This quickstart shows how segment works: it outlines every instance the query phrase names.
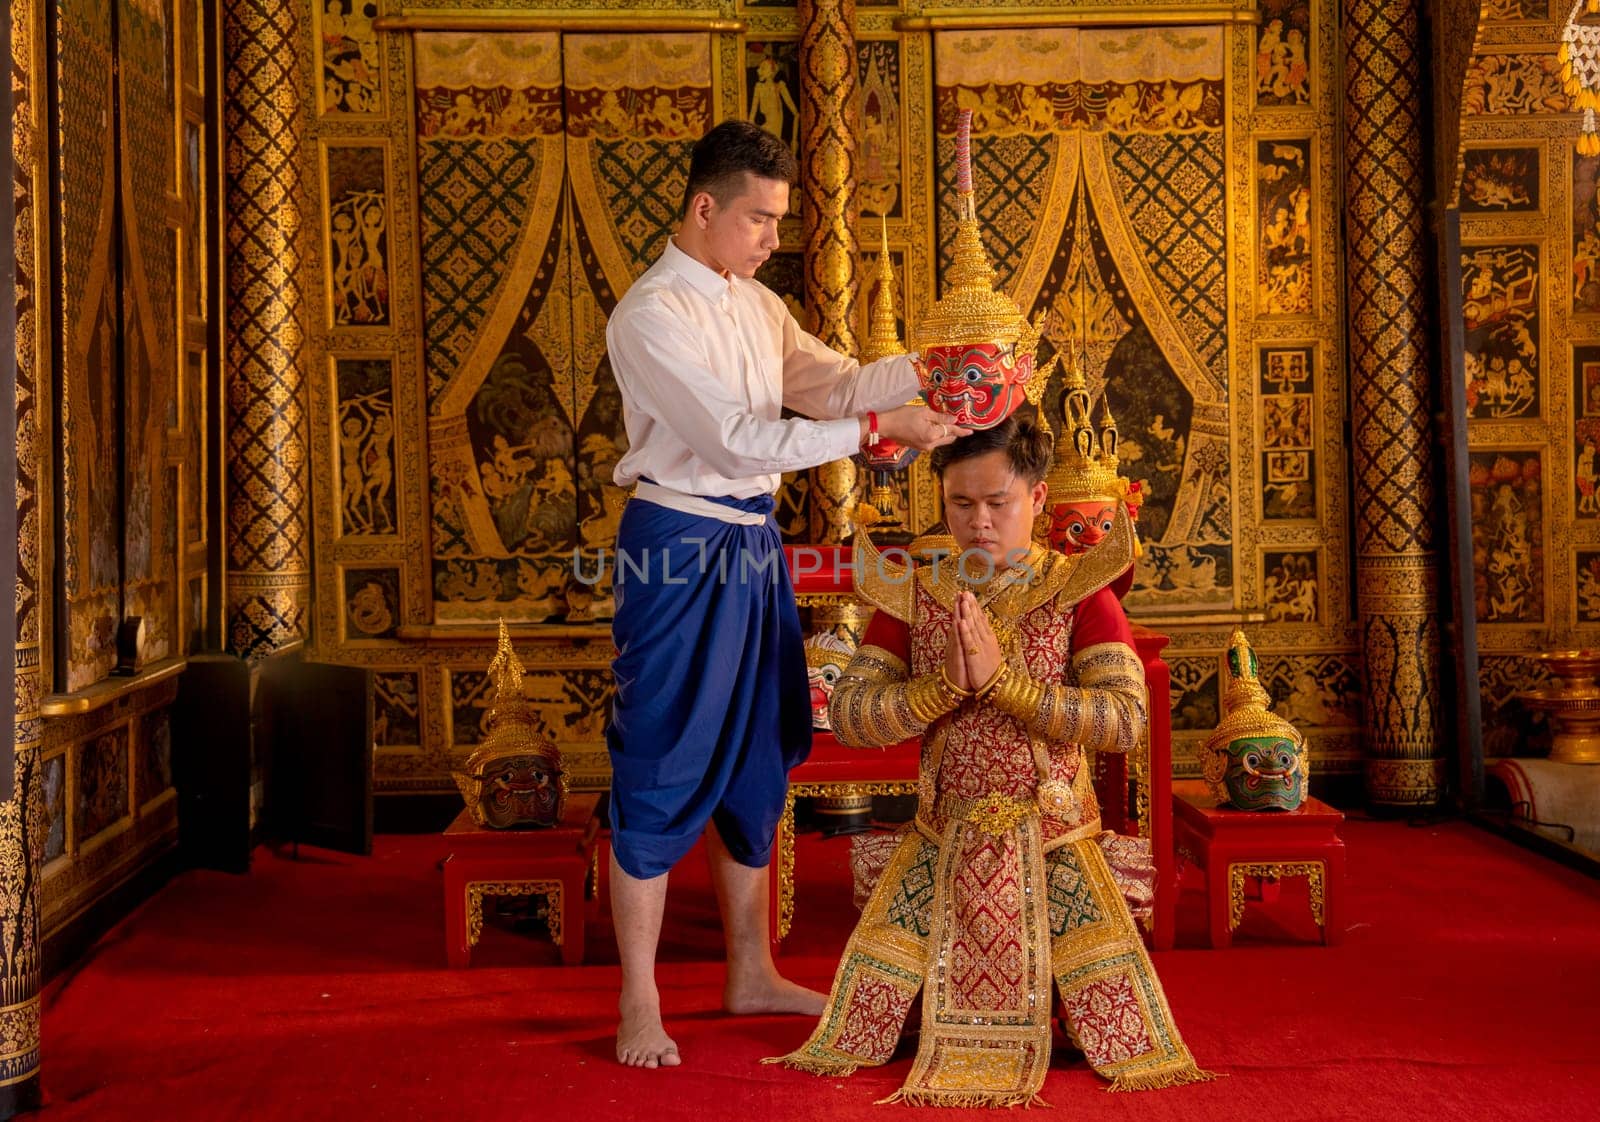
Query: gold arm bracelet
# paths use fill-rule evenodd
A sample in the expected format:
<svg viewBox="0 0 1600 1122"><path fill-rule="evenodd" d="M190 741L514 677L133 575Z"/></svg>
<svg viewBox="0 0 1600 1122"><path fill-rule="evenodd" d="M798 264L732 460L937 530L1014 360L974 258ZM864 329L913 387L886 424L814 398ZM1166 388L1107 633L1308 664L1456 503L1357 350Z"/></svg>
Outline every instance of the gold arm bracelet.
<svg viewBox="0 0 1600 1122"><path fill-rule="evenodd" d="M992 696L994 705L1009 715L1027 722L1036 719L1044 694L1044 686L1027 674L1005 674L995 685Z"/></svg>
<svg viewBox="0 0 1600 1122"><path fill-rule="evenodd" d="M957 708L963 699L959 689L949 682L943 674L926 674L910 682L907 687L906 698L914 717L925 724L929 724Z"/></svg>

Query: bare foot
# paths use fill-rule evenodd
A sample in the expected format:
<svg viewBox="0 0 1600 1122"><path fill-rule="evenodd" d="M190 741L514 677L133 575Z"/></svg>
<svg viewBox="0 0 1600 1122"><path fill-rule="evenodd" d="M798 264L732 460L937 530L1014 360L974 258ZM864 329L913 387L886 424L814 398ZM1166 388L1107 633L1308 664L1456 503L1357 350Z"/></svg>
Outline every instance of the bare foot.
<svg viewBox="0 0 1600 1122"><path fill-rule="evenodd" d="M724 1007L727 1012L735 1014L761 1014L784 1013L820 1015L826 1005L826 995L785 979L774 970L767 973L737 980L730 977L724 988Z"/></svg>
<svg viewBox="0 0 1600 1122"><path fill-rule="evenodd" d="M648 1068L679 1066L681 1061L675 1042L666 1034L661 1018L658 1002L625 1000L619 1003L620 1019L617 1035L616 1054L619 1062L628 1066Z"/></svg>

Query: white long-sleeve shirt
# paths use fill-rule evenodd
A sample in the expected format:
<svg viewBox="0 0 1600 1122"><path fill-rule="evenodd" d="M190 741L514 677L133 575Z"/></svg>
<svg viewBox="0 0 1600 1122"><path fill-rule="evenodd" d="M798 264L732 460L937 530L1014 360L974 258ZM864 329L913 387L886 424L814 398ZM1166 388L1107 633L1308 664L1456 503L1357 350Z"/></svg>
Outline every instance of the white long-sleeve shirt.
<svg viewBox="0 0 1600 1122"><path fill-rule="evenodd" d="M852 455L860 443L859 415L900 406L916 395L919 382L909 357L899 355L861 367L800 328L780 298L756 280L722 276L682 251L669 239L665 252L628 290L606 324L610 363L622 396L629 449L613 472L617 485L630 488L643 476L682 494L744 498L775 492L783 472L813 467ZM781 418L784 406L815 420Z"/></svg>

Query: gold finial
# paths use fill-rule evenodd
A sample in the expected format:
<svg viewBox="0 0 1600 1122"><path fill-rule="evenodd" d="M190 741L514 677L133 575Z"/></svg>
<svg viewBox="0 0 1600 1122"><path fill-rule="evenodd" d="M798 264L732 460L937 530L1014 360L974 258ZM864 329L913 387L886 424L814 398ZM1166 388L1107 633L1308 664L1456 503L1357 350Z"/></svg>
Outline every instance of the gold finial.
<svg viewBox="0 0 1600 1122"><path fill-rule="evenodd" d="M1101 401L1102 420L1100 428L1100 463L1115 474L1119 464L1119 458L1117 454L1118 430L1107 397L1103 395Z"/></svg>
<svg viewBox="0 0 1600 1122"><path fill-rule="evenodd" d="M497 651L488 668L488 676L495 686L494 701L488 717L488 729L492 731L497 724L513 715L524 717L528 704L523 689L525 670L513 649L507 625L503 617L499 620L499 637Z"/></svg>
<svg viewBox="0 0 1600 1122"><path fill-rule="evenodd" d="M1236 628L1231 635L1226 656L1224 711L1230 713L1248 707L1265 707L1271 704L1271 696L1260 683L1258 660L1242 629Z"/></svg>
<svg viewBox="0 0 1600 1122"><path fill-rule="evenodd" d="M1087 236L1080 203L1078 240L1079 252L1075 298L1076 311L1071 350L1063 372L1063 425L1056 442L1052 468L1046 479L1051 503L1085 502L1099 499L1126 500L1131 484L1118 474L1117 431L1107 400L1101 396L1101 423L1097 434L1085 374L1088 324L1084 312L1084 296L1087 285L1083 259L1088 250Z"/></svg>
<svg viewBox="0 0 1600 1122"><path fill-rule="evenodd" d="M881 222L881 246L875 277L878 286L872 303L867 340L860 353L859 361L864 365L883 358L906 353L897 329L896 316L896 288L892 262L888 249L886 217Z"/></svg>
<svg viewBox="0 0 1600 1122"><path fill-rule="evenodd" d="M1017 356L1033 353L1042 330L1042 324L1029 324L1019 306L1008 296L995 290L995 273L982 244L971 181L970 154L971 109L959 112L956 144L957 162L958 214L952 265L944 275L945 293L921 321L914 332L912 349L922 352L931 348L972 346L986 343L1013 349ZM1037 369L1027 387L1028 399L1037 405L1054 362Z"/></svg>

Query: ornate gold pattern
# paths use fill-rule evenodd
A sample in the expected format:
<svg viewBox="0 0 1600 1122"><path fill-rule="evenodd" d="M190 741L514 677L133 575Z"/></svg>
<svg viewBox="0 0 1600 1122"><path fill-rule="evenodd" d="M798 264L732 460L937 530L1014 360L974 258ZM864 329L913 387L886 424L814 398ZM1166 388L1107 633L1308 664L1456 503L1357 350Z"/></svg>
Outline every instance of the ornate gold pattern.
<svg viewBox="0 0 1600 1122"><path fill-rule="evenodd" d="M305 309L300 274L306 227L302 213L304 107L298 92L307 88L302 69L302 9L265 0L229 0L223 7L223 39L229 44L223 78L227 149L225 190L228 285L227 499L228 648L239 655L262 655L303 639L308 633L310 508L307 492Z"/></svg>
<svg viewBox="0 0 1600 1122"><path fill-rule="evenodd" d="M800 151L806 154L801 166L806 302L815 317L817 337L846 355L857 352L855 320L859 250L856 233L857 66L855 35L855 0L800 0ZM812 542L832 544L846 542L853 531L857 470L853 460L841 460L812 469L809 497Z"/></svg>
<svg viewBox="0 0 1600 1122"><path fill-rule="evenodd" d="M547 925L553 943L560 948L563 938L562 927L564 911L563 886L561 880L543 879L512 881L469 881L466 886L467 902L468 946L473 947L477 945L481 936L483 924L482 906L484 896L520 896L543 895L547 898Z"/></svg>
<svg viewBox="0 0 1600 1122"><path fill-rule="evenodd" d="M41 646L43 626L41 476L47 461L42 379L48 371L46 352L48 293L43 254L48 242L40 200L46 198L42 128L43 22L40 6L29 0L11 0L9 10L11 114L9 121L12 166L13 228L13 288L7 298L15 300L15 494L4 501L16 503L15 649L14 656L13 790L0 811L0 926L0 1042L0 1085L29 1084L29 1092L6 1097L8 1108L23 1102L37 1084L40 1062L40 955L41 868L47 824L42 777L40 699L43 689Z"/></svg>
<svg viewBox="0 0 1600 1122"><path fill-rule="evenodd" d="M1245 904L1245 881L1247 877L1281 878L1287 876L1306 876L1308 880L1311 913L1318 927L1325 927L1325 867L1322 861L1304 862L1256 863L1229 863L1228 868L1228 885L1230 909L1230 930L1236 930L1241 925Z"/></svg>
<svg viewBox="0 0 1600 1122"><path fill-rule="evenodd" d="M1203 130L1181 133L1185 144L1199 144L1206 158L1217 157L1217 189L1226 189L1227 205L1205 220L1233 248L1217 262L1229 278L1218 291L1217 311L1179 318L1163 284L1138 259L1138 244L1129 256L1118 240L1126 235L1146 244L1160 231L1183 228L1161 219L1158 205L1146 217L1134 208L1119 217L1107 203L1123 191L1124 181L1172 182L1172 176L1159 170L1145 177L1126 158L1146 152L1151 134L1144 130L1171 122L1182 105L1156 111L1157 96L1126 125L1138 135L1126 145L1128 152L1098 149L1089 190L1097 219L1109 218L1130 232L1107 239L1118 271L1133 266L1137 272L1120 278L1130 286L1133 302L1154 316L1150 325L1163 351L1184 367L1183 378L1194 372L1197 398L1208 395L1231 404L1197 400L1195 428L1187 446L1191 457L1222 460L1223 469L1200 476L1203 489L1228 491L1234 499L1234 532L1240 541L1255 533L1263 546L1300 549L1326 539L1325 571L1318 574L1324 615L1312 626L1287 628L1274 634L1284 649L1308 643L1322 661L1338 663L1345 678L1358 663L1349 654L1350 635L1342 606L1350 602L1343 540L1349 520L1345 496L1331 483L1345 474L1342 440L1345 395L1342 326L1338 316L1337 254L1332 252L1337 192L1329 190L1339 150L1333 124L1338 92L1333 63L1338 54L1339 39L1333 6L1325 0L1312 0L1311 105L1257 112L1249 92L1255 83L1257 28L1224 29L1216 33L1224 66L1220 82L1206 78L1223 95L1206 102L1205 117L1217 131L1216 141L1202 141ZM406 618L392 640L345 647L338 595L318 599L317 643L322 654L366 665L416 673L420 689L418 748L379 751L376 767L381 791L449 791L451 712L447 666L480 667L493 632L470 635L426 624L436 576L430 557L430 507L451 497L441 489L430 495L426 478L404 480L397 472L395 495L401 534L398 540L318 540L318 581L337 579L334 565L400 565ZM312 132L323 141L384 137L391 147L390 247L393 266L392 332L369 327L357 343L349 331L326 338L328 353L373 355L393 354L395 464L427 455L426 416L402 389L426 381L424 351L408 344L420 331L419 293L414 278L429 272L417 259L418 206L432 189L417 184L418 155L413 146L414 104L405 92L413 90L413 46L420 37L408 32L378 34L383 72L379 82L384 115L361 119L348 114L328 114L311 123ZM932 159L939 142L932 116L947 92L934 81L933 56L937 36L921 33L901 34L893 21L903 17L892 9L859 8L855 24L858 48L894 46L900 69L889 81L898 99L899 209L889 208L887 218L908 322L915 323L938 293ZM1233 423L1259 409L1250 385L1256 344L1280 340L1317 343L1318 380L1308 395L1319 413L1313 469L1321 483L1314 510L1316 522L1262 525L1248 503L1237 500L1257 489L1263 461L1247 423ZM1298 141L1310 137L1309 157L1314 161L1311 224L1322 251L1315 256L1317 305L1314 317L1258 322L1253 318L1254 286L1230 278L1253 278L1258 230L1253 225L1251 168L1258 137L1289 133ZM545 727L558 733L576 789L602 789L608 779L604 750L588 711L604 706L604 659L610 655L602 626L587 640L574 628L550 626L548 641L538 631L537 647L523 652L535 677L543 679L534 701ZM744 37L736 34L709 34L710 101L705 104L714 117L736 116L744 112ZM801 28L796 8L752 8L738 12L751 39L797 42ZM1336 731L1313 730L1319 768L1347 771L1357 766L1358 756L1341 700ZM910 471L910 529L924 529L940 515L936 485L923 456ZM1222 588L1220 601L1236 597L1238 609L1249 613L1260 601L1259 549L1234 556L1234 585ZM324 407L310 426L319 479L334 479L337 456L335 414ZM600 259L599 271L623 284L634 271L614 229L593 246ZM1174 647L1200 653L1210 662L1227 633L1195 622L1175 637ZM585 215L584 225L592 236L604 225L605 207L591 209L592 200L607 201L610 188L600 183L591 197L574 172L572 201ZM1007 84L999 89L1002 109L996 117L998 131L1021 137L1024 121L1014 97L1026 91ZM467 9L459 2L407 2L405 14L455 19ZM317 492L317 526L338 525L338 492L322 485ZM635 18L620 4L571 4L567 9L581 20L592 9L597 20L612 15ZM1049 143L1063 145L1081 134L1081 114L1051 127ZM595 138L566 136L566 162L573 165L575 152L585 151L590 183L595 181L594 163L587 154ZM1215 325L1228 339L1223 349L1191 337L1197 324ZM1127 441L1145 441L1141 425L1118 404L1117 417ZM536 588L525 594L528 603L549 603L553 611L561 610L561 590ZM580 281L590 264L570 254L556 262L564 275ZM1040 283L1031 280L1013 293L1032 315L1045 309L1031 300ZM801 221L796 217L783 225L784 246L801 248ZM510 10L489 0L473 0L470 8L487 20ZM1190 577L1183 544L1167 554L1176 560L1179 577ZM517 35L508 24L477 36L480 40ZM308 292L320 294L326 279L313 273L306 278ZM468 583L475 592L494 585L476 571ZM581 323L575 319L573 338L590 333L587 312ZM983 82L963 83L962 94L982 95ZM862 148L857 175L868 181L867 152ZM618 273L605 259L612 251L626 266ZM592 116L581 101L569 110L586 120ZM1179 768L1194 767L1179 743ZM872 70L857 71L865 94ZM560 210L559 193L540 214ZM313 360L306 368L322 372L330 364ZM575 376L574 394L585 392L581 373ZM307 101L316 97L315 84L308 75ZM501 610L494 605L482 605L489 620ZM829 603L822 597L804 597L803 604ZM1072 167L1063 150L1058 162L1070 172ZM1532 123L1542 129L1559 123L1552 119ZM674 158L649 156L665 168ZM654 194L650 196L640 213L656 206ZM808 508L798 521L802 533L807 525ZM1039 255L1047 266L1053 244ZM1204 169L1198 161L1183 174ZM559 89L552 106L561 112ZM575 30L582 25L563 22L564 29ZM1185 77L1179 93L1194 83ZM585 35L593 39L612 39L616 36ZM1336 707L1323 690L1330 711ZM1010 16L991 13L985 20ZM316 378L315 393L326 379ZM1560 161L1550 160L1552 175ZM1090 387L1097 386L1091 366ZM1033 212L1018 206L1018 215ZM1202 545L1198 537L1186 544Z"/></svg>
<svg viewBox="0 0 1600 1122"><path fill-rule="evenodd" d="M1039 813L1039 806L1035 800L992 793L980 800L946 800L950 805L941 805L940 812L946 819L961 818L985 833L998 836L1016 827L1023 819ZM956 802L969 803L964 806L954 806Z"/></svg>
<svg viewBox="0 0 1600 1122"><path fill-rule="evenodd" d="M1366 764L1365 783L1368 798L1376 804L1395 807L1428 806L1435 804L1444 785L1447 765L1444 759L1369 759Z"/></svg>
<svg viewBox="0 0 1600 1122"><path fill-rule="evenodd" d="M1367 691L1368 798L1376 803L1387 785L1375 783L1373 770L1389 758L1433 758L1438 750L1439 642L1435 602L1425 592L1437 564L1432 551L1431 432L1426 379L1433 366L1425 298L1426 254L1423 239L1423 162L1417 8L1371 0L1345 0L1346 96L1346 246L1353 431L1362 437L1352 442L1357 589L1369 683L1383 683ZM1436 802L1438 791L1411 802Z"/></svg>

